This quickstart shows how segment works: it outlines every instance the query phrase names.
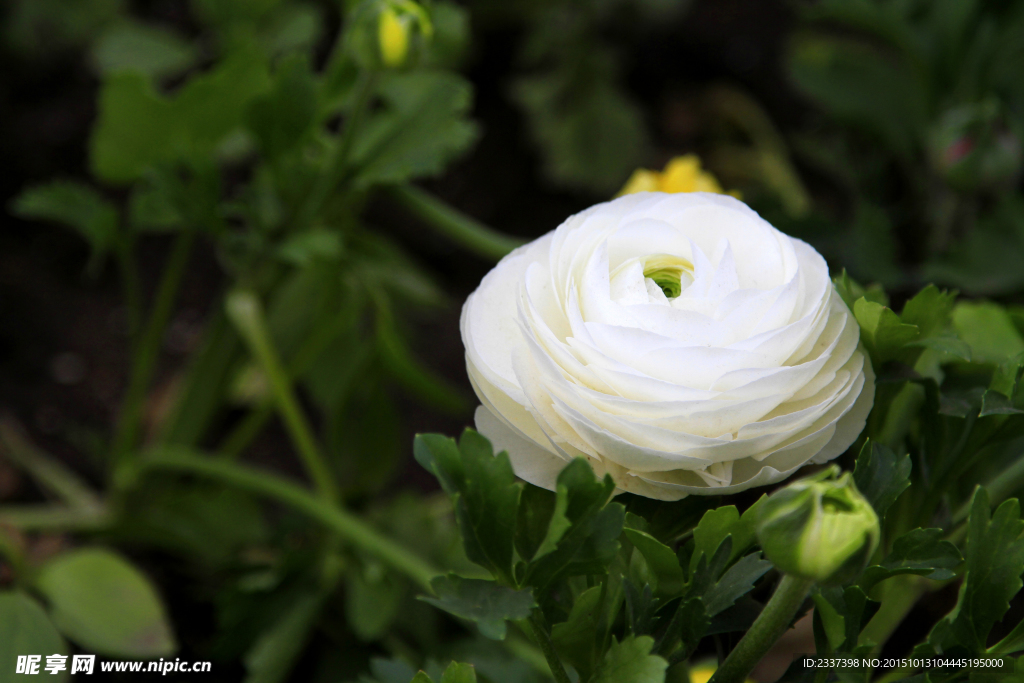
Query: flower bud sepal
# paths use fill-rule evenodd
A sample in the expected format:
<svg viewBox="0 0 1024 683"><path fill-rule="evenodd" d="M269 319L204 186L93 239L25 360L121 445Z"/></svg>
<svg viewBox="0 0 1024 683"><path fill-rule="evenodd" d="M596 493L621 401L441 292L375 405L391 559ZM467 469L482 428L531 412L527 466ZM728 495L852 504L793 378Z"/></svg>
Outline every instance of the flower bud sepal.
<svg viewBox="0 0 1024 683"><path fill-rule="evenodd" d="M854 580L862 571L879 544L880 530L879 519L871 505L857 489L850 472L840 474L839 468L834 465L814 475L793 483L769 496L760 507L757 525L757 537L766 557L782 572L811 580L821 585L839 585Z"/></svg>

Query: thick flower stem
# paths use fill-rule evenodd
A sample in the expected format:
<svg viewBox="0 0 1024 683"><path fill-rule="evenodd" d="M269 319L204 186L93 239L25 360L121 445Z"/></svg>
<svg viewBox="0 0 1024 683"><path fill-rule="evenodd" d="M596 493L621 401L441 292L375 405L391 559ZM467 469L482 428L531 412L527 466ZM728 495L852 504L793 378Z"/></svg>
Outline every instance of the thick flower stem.
<svg viewBox="0 0 1024 683"><path fill-rule="evenodd" d="M339 506L323 500L302 487L274 475L233 463L196 455L188 450L167 446L150 453L141 463L145 468L171 470L217 480L253 493L274 499L318 521L354 546L371 555L398 572L408 577L431 593L430 580L441 573L422 559Z"/></svg>
<svg viewBox="0 0 1024 683"><path fill-rule="evenodd" d="M771 647L788 628L791 621L813 585L813 581L785 574L771 598L751 627L713 675L709 683L743 683L750 672Z"/></svg>
<svg viewBox="0 0 1024 683"><path fill-rule="evenodd" d="M289 377L273 345L264 317L261 304L256 294L246 290L236 290L229 294L226 301L227 312L254 357L267 377L280 414L296 448L303 460L308 473L319 493L325 500L334 503L338 500L337 486L332 472L317 442L294 393Z"/></svg>
<svg viewBox="0 0 1024 683"><path fill-rule="evenodd" d="M497 261L517 247L523 244L522 240L500 233L451 207L425 191L410 185L397 185L389 188L389 196L407 210L456 243L486 259Z"/></svg>

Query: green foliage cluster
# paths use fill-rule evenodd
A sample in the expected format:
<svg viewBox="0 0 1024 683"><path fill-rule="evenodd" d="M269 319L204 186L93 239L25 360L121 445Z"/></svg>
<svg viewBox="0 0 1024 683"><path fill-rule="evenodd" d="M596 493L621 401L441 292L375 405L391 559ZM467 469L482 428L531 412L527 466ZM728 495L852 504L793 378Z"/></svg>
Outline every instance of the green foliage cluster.
<svg viewBox="0 0 1024 683"><path fill-rule="evenodd" d="M958 301L955 293L928 286L896 313L880 287L865 289L843 273L835 285L859 321L863 341L879 376L875 405L852 462L852 480L882 522L881 543L861 567L847 564L840 584L825 581L812 587L808 600L818 654L838 657L877 654L920 598L957 579L962 583L957 603L911 651L914 657L1010 655L1024 649L1024 624L1002 625L998 641L991 636L1022 587L1024 524L1016 497L1024 485L1021 446L1024 441L1024 320L1018 311L990 303ZM659 504L626 495L609 499L614 484L597 482L586 463L578 459L565 468L553 493L516 481L504 453L494 456L485 440L468 430L459 442L434 435L420 436L416 445L417 460L437 476L453 501L467 557L492 574L490 582L450 575L435 580L433 604L477 624L484 636L504 636L503 620L518 624L542 645L558 680L686 681L686 664L704 638L759 631L758 618L776 599L763 603L780 573L758 547L786 549L795 541L780 524L757 525L763 496L743 511L704 497ZM977 674L953 669L875 671L854 667L805 672L797 662L782 681L975 681ZM1008 658L1004 674L1024 665ZM812 552L828 554L835 548L815 547ZM743 680L716 676L713 681Z"/></svg>
<svg viewBox="0 0 1024 683"><path fill-rule="evenodd" d="M690 4L689 0L598 0L590 3L570 0L532 1L512 4L490 0L473 0L470 4L475 20L487 26L515 27L524 32L517 50L521 71L507 86L509 96L526 116L529 135L542 162L544 176L557 186L609 196L620 188L635 168L649 162L652 135L640 105L626 87L620 62L620 42L630 34L623 27L642 26L646 28L678 18L685 13Z"/></svg>

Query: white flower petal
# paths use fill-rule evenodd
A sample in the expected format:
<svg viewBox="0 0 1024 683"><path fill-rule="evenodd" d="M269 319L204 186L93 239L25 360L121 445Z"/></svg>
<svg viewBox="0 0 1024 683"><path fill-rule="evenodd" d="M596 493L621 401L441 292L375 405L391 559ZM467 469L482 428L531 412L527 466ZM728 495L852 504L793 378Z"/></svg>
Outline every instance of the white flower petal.
<svg viewBox="0 0 1024 683"><path fill-rule="evenodd" d="M483 404L477 415L478 428L508 453L519 476L551 489L558 472L571 457L586 457L599 475L610 474L619 490L670 501L691 494L720 494L778 482L809 462L824 462L846 450L862 430L873 402L874 376L859 341L857 322L832 287L824 260L809 245L778 232L738 200L720 195L641 193L596 206L570 218L555 231L504 258L465 303L461 325L470 379ZM644 275L648 266L667 278L680 277L678 288Z"/></svg>

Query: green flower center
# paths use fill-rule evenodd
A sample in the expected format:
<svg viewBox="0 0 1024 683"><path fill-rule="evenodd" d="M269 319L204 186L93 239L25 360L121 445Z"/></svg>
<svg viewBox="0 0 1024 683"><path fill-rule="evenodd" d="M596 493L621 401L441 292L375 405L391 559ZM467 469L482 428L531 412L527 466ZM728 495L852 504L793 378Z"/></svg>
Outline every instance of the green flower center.
<svg viewBox="0 0 1024 683"><path fill-rule="evenodd" d="M645 278L650 278L663 292L667 298L672 299L677 297L682 293L683 289L693 281L693 265L687 260L680 257L666 254L659 254L645 258L643 274Z"/></svg>

